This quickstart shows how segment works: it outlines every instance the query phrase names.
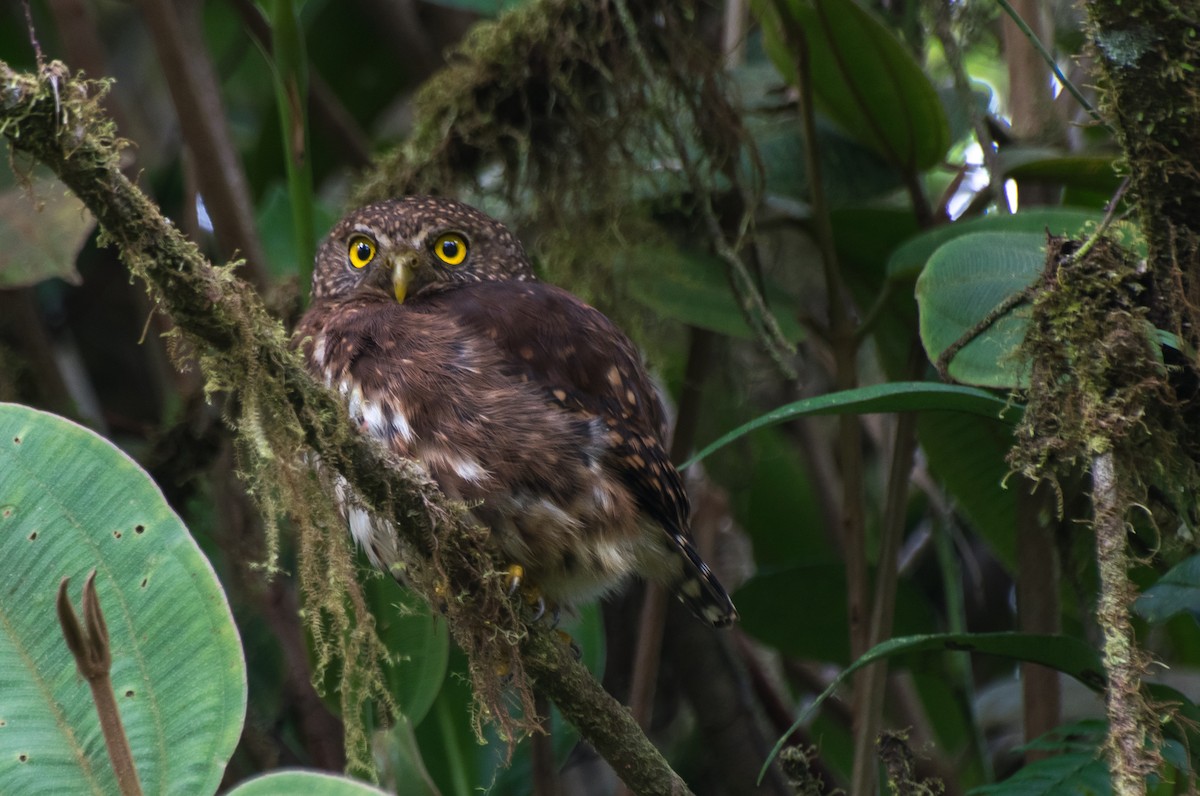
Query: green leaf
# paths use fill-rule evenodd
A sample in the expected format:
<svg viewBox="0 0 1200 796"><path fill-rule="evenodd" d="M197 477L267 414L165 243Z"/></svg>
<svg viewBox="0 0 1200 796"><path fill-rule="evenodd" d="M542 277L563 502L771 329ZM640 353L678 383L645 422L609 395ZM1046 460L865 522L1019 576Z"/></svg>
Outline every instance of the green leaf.
<svg viewBox="0 0 1200 796"><path fill-rule="evenodd" d="M446 675L450 645L448 631L444 621L434 613L425 601L402 589L391 578L371 577L364 585L368 602L372 609L379 637L394 658L383 670L390 690L404 714L415 726L422 721L437 697Z"/></svg>
<svg viewBox="0 0 1200 796"><path fill-rule="evenodd" d="M930 360L936 362L941 353L973 330L1003 302L1022 292L1041 275L1045 259L1045 234L1009 232L980 232L951 240L935 251L917 281L916 293L920 314L920 336ZM949 373L958 382L996 388L1013 388L1023 385L1023 365L1014 355L1023 339L1029 314L1029 304L1022 304L1002 314L964 346L949 362Z"/></svg>
<svg viewBox="0 0 1200 796"><path fill-rule="evenodd" d="M791 51L776 9L789 15L790 21L802 31L807 41L810 81L820 106L848 132L881 154L886 160L905 171L928 170L942 161L950 143L946 116L936 90L907 49L878 18L851 0L787 0L770 5L764 0L757 0L752 4L763 23L764 44L771 59L790 82L799 84L797 53Z"/></svg>
<svg viewBox="0 0 1200 796"><path fill-rule="evenodd" d="M972 78L969 103L962 103L960 93L952 86L945 86L937 90L946 113L951 143L961 141L969 136L974 136L971 120L973 114L980 118L985 117L991 104L994 93L991 86L973 72L970 76Z"/></svg>
<svg viewBox="0 0 1200 796"><path fill-rule="evenodd" d="M380 781L396 793L408 796L436 796L440 792L431 777L415 733L414 724L401 714L393 727L376 733L375 749L383 751L377 754Z"/></svg>
<svg viewBox="0 0 1200 796"><path fill-rule="evenodd" d="M111 638L113 686L142 786L146 793L202 794L215 792L241 732L246 703L246 675L239 638L226 599L206 558L153 482L131 459L98 435L64 419L22 406L0 403L0 580L6 588L0 610L0 782L12 793L114 793L118 792L89 690L62 638L54 607L59 580L69 576L74 604L87 572L97 569L96 586Z"/></svg>
<svg viewBox="0 0 1200 796"><path fill-rule="evenodd" d="M446 680L425 720L415 730L416 743L427 773L443 796L474 796L477 784L491 781L502 761L498 746L479 745L471 721L474 698L466 678L467 669L465 655L456 648L451 650L450 676Z"/></svg>
<svg viewBox="0 0 1200 796"><path fill-rule="evenodd" d="M1016 490L1022 488L1018 479L1005 488L1004 481L1011 471L1005 458L1013 445L1012 424L965 413L925 412L918 419L918 438L931 472L954 499L957 507L986 541L994 555L1012 572L1016 571L1015 535L1016 521Z"/></svg>
<svg viewBox="0 0 1200 796"><path fill-rule="evenodd" d="M910 285L896 286L886 275L886 262L893 250L919 230L912 209L866 208L835 210L831 215L841 275L856 304L874 313L870 336L883 372L892 380L912 379L911 362L918 321L917 305Z"/></svg>
<svg viewBox="0 0 1200 796"><path fill-rule="evenodd" d="M1200 553L1186 559L1173 567L1138 597L1133 606L1135 612L1150 622L1157 623L1163 622L1181 612L1187 612L1200 618Z"/></svg>
<svg viewBox="0 0 1200 796"><path fill-rule="evenodd" d="M1071 752L1037 760L1022 767L1013 776L1002 782L976 788L969 791L969 796L1106 796L1112 793L1107 764L1097 749L1087 752Z"/></svg>
<svg viewBox="0 0 1200 796"><path fill-rule="evenodd" d="M850 137L821 114L816 121L816 140L826 201L832 207L842 207L886 194L903 186L902 174L872 150ZM774 112L747 117L747 128L753 137L763 168L766 192L807 203L811 195L801 120L798 114Z"/></svg>
<svg viewBox="0 0 1200 796"><path fill-rule="evenodd" d="M1044 208L1011 214L996 214L960 221L923 232L907 241L895 250L888 259L887 272L890 279L916 279L934 252L949 241L970 234L982 232L1018 232L1041 233L1043 244L1046 232L1057 235L1079 236L1088 222L1100 222L1103 216L1096 212L1061 208Z"/></svg>
<svg viewBox="0 0 1200 796"><path fill-rule="evenodd" d="M627 261L617 265L626 269L632 294L635 299L664 317L740 339L752 340L754 336L732 291L725 264L717 257L663 245L643 245L630 250ZM766 299L786 338L793 341L800 341L805 334L796 319L797 309L782 290L768 282L766 289Z"/></svg>
<svg viewBox="0 0 1200 796"><path fill-rule="evenodd" d="M1066 156L1045 152L1027 153L1024 157L1009 150L1001 160L1000 167L1005 177L1025 181L1059 184L1077 189L1110 195L1114 194L1120 185L1122 178L1117 174L1113 156L1088 156L1082 155Z"/></svg>
<svg viewBox="0 0 1200 796"><path fill-rule="evenodd" d="M80 201L57 179L38 170L27 187L17 186L0 191L0 289L25 287L55 277L77 285L82 281L75 269L76 258L95 227L95 220Z"/></svg>
<svg viewBox="0 0 1200 796"><path fill-rule="evenodd" d="M1084 642L1070 637L1001 632L997 633L951 633L913 636L890 639L875 646L838 675L779 739L763 766L763 773L779 752L790 735L808 719L854 672L876 661L913 653L959 651L983 653L1026 662L1037 663L1067 674L1096 691L1104 689L1106 680L1102 663L1096 651Z"/></svg>
<svg viewBox="0 0 1200 796"><path fill-rule="evenodd" d="M838 392L803 400L778 408L735 429L704 448L682 465L683 469L703 459L715 451L757 429L777 424L803 416L816 415L861 414L931 410L945 410L978 414L993 418L999 417L1008 406L1007 402L983 390L933 382L894 382Z"/></svg>
<svg viewBox="0 0 1200 796"><path fill-rule="evenodd" d="M763 570L822 560L831 560L835 555L830 541L823 532L823 518L811 479L797 445L778 428L766 428L751 433L706 461L706 471L729 491L734 516L751 540L755 560Z"/></svg>
<svg viewBox="0 0 1200 796"><path fill-rule="evenodd" d="M386 794L386 792L358 780L318 771L288 770L274 772L245 781L229 792L227 796L293 796L298 793L307 796L369 796Z"/></svg>
<svg viewBox="0 0 1200 796"><path fill-rule="evenodd" d="M1085 720L1062 725L1018 748L1014 751L1042 751L1051 755L1025 765L1003 782L972 788L967 796L1067 796L1071 794L1087 794L1091 796L1106 796L1112 792L1107 766L1102 751L1106 730L1106 723L1098 720Z"/></svg>
<svg viewBox="0 0 1200 796"><path fill-rule="evenodd" d="M303 255L297 248L297 238L293 232L291 199L285 186L277 181L266 190L264 197L260 200L256 214L256 224L272 277L282 279L297 276L300 270L299 264ZM328 204L317 199L313 208L315 229L319 236L323 235L338 221L338 213Z"/></svg>

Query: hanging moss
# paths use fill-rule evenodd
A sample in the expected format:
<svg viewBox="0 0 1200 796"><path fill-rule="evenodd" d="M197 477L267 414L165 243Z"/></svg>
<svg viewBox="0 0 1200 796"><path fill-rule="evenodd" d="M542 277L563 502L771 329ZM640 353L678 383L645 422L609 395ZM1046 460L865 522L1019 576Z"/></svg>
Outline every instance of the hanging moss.
<svg viewBox="0 0 1200 796"><path fill-rule="evenodd" d="M545 278L565 285L607 313L644 345L650 339L637 333L647 319L628 297L628 277L612 270L613 250L638 244L644 234L663 236L654 219L665 209L685 218L693 214L696 195L742 190L735 167L747 137L723 86L714 52L698 40L695 4L657 1L629 8L637 38L631 39L616 3L540 0L475 28L451 56L450 64L426 83L416 99L414 131L403 145L380 161L355 194L356 204L412 193L451 194L479 205L522 228ZM674 134L687 130L684 141Z"/></svg>
<svg viewBox="0 0 1200 796"><path fill-rule="evenodd" d="M1012 466L1034 480L1086 469L1095 455L1116 451L1133 472L1142 474L1139 485L1130 485L1124 505L1147 502L1147 488L1152 485L1167 494L1200 486L1194 453L1179 443L1188 433L1152 321L1152 293L1146 266L1112 239L1103 235L1086 244L1054 236L1049 239L1046 270L1032 292L1035 297L1028 334L1019 355L1030 363L1028 405L1017 431L1017 443L1010 456Z"/></svg>

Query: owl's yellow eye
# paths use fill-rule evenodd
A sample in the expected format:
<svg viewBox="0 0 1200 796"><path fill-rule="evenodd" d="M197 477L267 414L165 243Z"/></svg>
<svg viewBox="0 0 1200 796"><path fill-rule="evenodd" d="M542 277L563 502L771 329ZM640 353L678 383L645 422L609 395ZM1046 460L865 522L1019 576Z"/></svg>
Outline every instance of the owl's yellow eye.
<svg viewBox="0 0 1200 796"><path fill-rule="evenodd" d="M434 251L438 258L450 265L459 265L465 260L468 248L465 239L457 233L447 233L440 236L434 243Z"/></svg>
<svg viewBox="0 0 1200 796"><path fill-rule="evenodd" d="M372 261L376 253L376 246L372 241L364 236L356 236L349 241L348 257L351 263L355 268L362 268Z"/></svg>

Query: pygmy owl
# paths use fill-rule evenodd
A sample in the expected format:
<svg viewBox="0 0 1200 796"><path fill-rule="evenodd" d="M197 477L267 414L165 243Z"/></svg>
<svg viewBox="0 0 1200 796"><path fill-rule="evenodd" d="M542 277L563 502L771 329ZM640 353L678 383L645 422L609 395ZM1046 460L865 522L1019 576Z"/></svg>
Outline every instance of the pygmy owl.
<svg viewBox="0 0 1200 796"><path fill-rule="evenodd" d="M499 558L522 566L527 580L552 604L567 606L596 598L634 574L666 584L702 620L721 627L737 619L731 599L695 550L689 531L689 501L664 448L665 414L633 344L607 317L564 290L537 280L519 240L500 222L460 202L444 198L408 197L362 207L339 222L318 249L313 279L312 305L297 327L296 338L310 371L343 396L353 423L398 454L420 462L448 495L466 502L475 520L489 529ZM395 550L363 510L349 509L351 532L375 565L391 572Z"/></svg>

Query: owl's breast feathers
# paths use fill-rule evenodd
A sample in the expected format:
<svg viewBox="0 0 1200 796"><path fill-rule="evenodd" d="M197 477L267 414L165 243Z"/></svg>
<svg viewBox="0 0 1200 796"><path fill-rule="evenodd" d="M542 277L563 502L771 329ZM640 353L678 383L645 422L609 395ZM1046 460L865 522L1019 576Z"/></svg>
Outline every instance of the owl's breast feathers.
<svg viewBox="0 0 1200 796"><path fill-rule="evenodd" d="M551 601L569 604L597 597L633 572L671 584L701 618L720 626L736 617L728 597L693 549L688 534L688 499L661 443L665 425L662 408L631 342L602 314L561 289L537 282L482 282L440 292L401 304L363 295L318 302L307 312L295 334L310 370L344 397L353 421L399 454L421 461L448 495L468 502L477 520L491 528L502 552L524 566L529 577Z"/></svg>

